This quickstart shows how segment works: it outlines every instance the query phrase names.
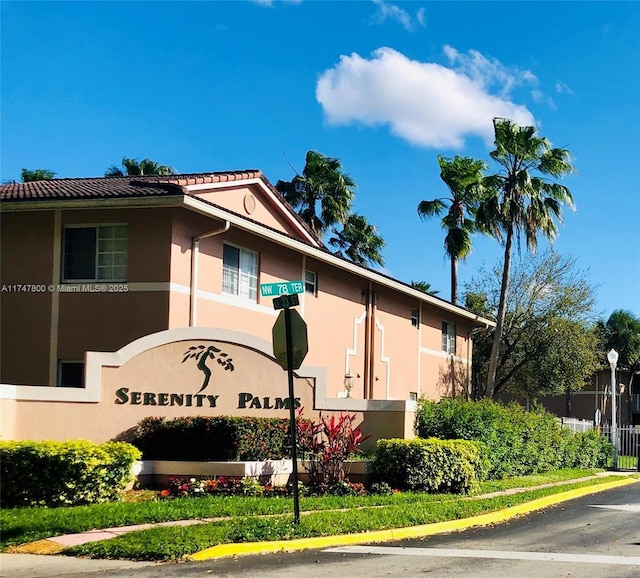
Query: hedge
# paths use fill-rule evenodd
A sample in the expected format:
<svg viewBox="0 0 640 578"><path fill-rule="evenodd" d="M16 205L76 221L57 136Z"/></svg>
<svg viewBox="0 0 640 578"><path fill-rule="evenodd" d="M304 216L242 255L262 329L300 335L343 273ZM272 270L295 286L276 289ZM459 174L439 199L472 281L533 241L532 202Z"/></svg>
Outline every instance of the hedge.
<svg viewBox="0 0 640 578"><path fill-rule="evenodd" d="M462 439L482 442L488 464L486 475L487 479L500 479L506 477L539 473L565 467L606 467L612 451L612 445L596 433L576 434L561 426L556 417L542 408L527 411L518 404L502 405L489 400L482 400L477 402L446 398L436 402L420 400L416 417L416 435L423 437L436 437L442 439Z"/></svg>
<svg viewBox="0 0 640 578"><path fill-rule="evenodd" d="M197 416L169 419L162 417L151 417L143 419L136 426L131 443L142 451L143 459L150 460L222 461L255 461L286 458L290 456L290 447L289 420L284 418L270 418L219 416Z"/></svg>
<svg viewBox="0 0 640 578"><path fill-rule="evenodd" d="M398 489L436 493L470 493L477 489L478 474L483 468L481 452L476 443L463 440L415 439L378 439L373 468L377 480Z"/></svg>
<svg viewBox="0 0 640 578"><path fill-rule="evenodd" d="M2 507L33 506L68 506L97 503L115 499L131 479L131 469L134 462L141 457L138 449L124 442L110 442L99 444L83 440L68 441L0 441L0 473L2 481L0 489L0 500Z"/></svg>

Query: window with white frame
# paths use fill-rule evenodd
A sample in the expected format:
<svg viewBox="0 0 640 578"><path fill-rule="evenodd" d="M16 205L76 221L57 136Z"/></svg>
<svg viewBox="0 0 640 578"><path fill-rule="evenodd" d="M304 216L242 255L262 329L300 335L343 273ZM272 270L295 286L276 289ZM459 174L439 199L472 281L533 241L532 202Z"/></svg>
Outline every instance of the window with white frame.
<svg viewBox="0 0 640 578"><path fill-rule="evenodd" d="M223 277L222 292L242 297L253 300L257 300L258 270L258 253L231 245L225 243L223 250Z"/></svg>
<svg viewBox="0 0 640 578"><path fill-rule="evenodd" d="M449 354L456 354L456 326L454 323L443 321L442 324L442 350Z"/></svg>
<svg viewBox="0 0 640 578"><path fill-rule="evenodd" d="M416 328L419 327L420 320L419 319L419 310L417 309L411 309L411 325Z"/></svg>
<svg viewBox="0 0 640 578"><path fill-rule="evenodd" d="M57 385L60 387L70 387L81 388L85 386L84 381L84 362L80 361L69 361L59 360L58 365L58 374Z"/></svg>
<svg viewBox="0 0 640 578"><path fill-rule="evenodd" d="M311 294L315 296L317 289L317 274L314 272L309 270L305 270L305 276L304 280L305 286L305 292Z"/></svg>
<svg viewBox="0 0 640 578"><path fill-rule="evenodd" d="M64 281L127 281L127 258L128 249L127 226L123 224L112 225L70 226L64 228L63 251L63 271L62 277Z"/></svg>

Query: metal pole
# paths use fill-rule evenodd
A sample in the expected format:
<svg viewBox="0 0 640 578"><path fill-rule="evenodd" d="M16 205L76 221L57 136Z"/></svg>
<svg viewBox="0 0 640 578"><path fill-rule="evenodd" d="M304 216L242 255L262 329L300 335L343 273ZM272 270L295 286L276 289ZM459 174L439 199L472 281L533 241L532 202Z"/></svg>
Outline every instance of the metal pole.
<svg viewBox="0 0 640 578"><path fill-rule="evenodd" d="M610 379L611 389L611 394L612 422L611 431L614 448L613 463L613 469L617 471L618 453L617 419L616 394L615 373L616 365L611 362L611 375Z"/></svg>
<svg viewBox="0 0 640 578"><path fill-rule="evenodd" d="M286 306L285 310L285 328L287 356L288 390L290 410L290 430L293 483L294 517L294 523L297 527L300 521L299 497L298 478L296 429L294 385L293 376L293 362L292 339L290 308Z"/></svg>

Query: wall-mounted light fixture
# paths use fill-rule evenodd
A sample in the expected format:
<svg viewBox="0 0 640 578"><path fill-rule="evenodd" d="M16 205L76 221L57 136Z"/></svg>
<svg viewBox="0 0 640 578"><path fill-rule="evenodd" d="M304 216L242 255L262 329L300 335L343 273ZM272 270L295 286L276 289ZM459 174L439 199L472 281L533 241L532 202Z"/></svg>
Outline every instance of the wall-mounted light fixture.
<svg viewBox="0 0 640 578"><path fill-rule="evenodd" d="M347 372L344 377L343 384L344 384L344 388L346 392L346 397L351 397L351 391L353 388L355 384L355 377L349 372Z"/></svg>

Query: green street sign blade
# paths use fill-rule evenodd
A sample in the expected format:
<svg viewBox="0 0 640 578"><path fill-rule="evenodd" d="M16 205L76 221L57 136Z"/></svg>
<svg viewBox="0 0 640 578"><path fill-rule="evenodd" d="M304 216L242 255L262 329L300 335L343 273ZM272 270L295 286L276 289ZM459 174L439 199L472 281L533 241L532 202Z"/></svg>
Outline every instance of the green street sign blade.
<svg viewBox="0 0 640 578"><path fill-rule="evenodd" d="M260 285L260 292L262 297L278 297L282 295L290 295L304 293L304 283L301 281L291 281L276 283L266 283Z"/></svg>

